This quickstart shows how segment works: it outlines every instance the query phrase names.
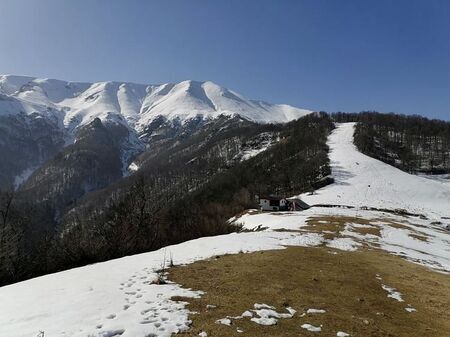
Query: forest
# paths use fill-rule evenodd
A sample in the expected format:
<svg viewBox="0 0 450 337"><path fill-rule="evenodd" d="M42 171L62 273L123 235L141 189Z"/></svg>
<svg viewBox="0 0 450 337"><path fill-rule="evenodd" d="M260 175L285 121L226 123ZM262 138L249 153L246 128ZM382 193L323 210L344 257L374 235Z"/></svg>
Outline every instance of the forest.
<svg viewBox="0 0 450 337"><path fill-rule="evenodd" d="M334 120L342 122L357 122L354 139L356 145L361 152L394 166L407 172L417 174L450 174L450 122L438 120L432 120L419 116L411 116L391 114L383 114L375 112L364 112L359 114L352 114L338 113L333 115Z"/></svg>
<svg viewBox="0 0 450 337"><path fill-rule="evenodd" d="M240 230L226 222L230 217L246 209L256 207L255 194L276 194L282 196L289 196L309 191L329 182L330 169L328 159L327 136L334 127L330 116L324 113L316 113L283 125L259 125L236 121L206 127L202 132L169 145L165 143L143 156L141 169L136 173L101 190L91 192L71 202L61 215L60 203L56 200L35 200L30 194L4 190L0 194L0 284L6 284L49 273L132 254L148 251L202 236L216 235ZM238 153L262 141L274 141L266 150L247 160L242 160Z"/></svg>
<svg viewBox="0 0 450 337"><path fill-rule="evenodd" d="M158 249L165 246L200 237L228 233L240 229L228 224L228 219L244 210L257 207L255 195L271 194L286 197L312 191L332 182L326 139L334 127L334 122L356 122L354 141L361 152L412 173L436 174L450 173L450 123L421 117L365 112L358 114L339 113L331 114L322 112L311 114L287 124L261 125L238 119L220 119L187 136L155 140L150 148L135 160L141 165L138 172L76 198L62 198L59 192L53 198L44 198L45 189L10 190L0 191L0 285L8 284L44 274L124 256ZM107 147L92 148L88 143L79 142L77 146L68 149L75 163L79 154L86 152L95 160L100 160L96 153L108 151L108 139L102 136ZM258 154L244 160L244 154L256 150ZM89 166L83 162L83 170L88 172ZM105 131L99 126L102 135Z"/></svg>

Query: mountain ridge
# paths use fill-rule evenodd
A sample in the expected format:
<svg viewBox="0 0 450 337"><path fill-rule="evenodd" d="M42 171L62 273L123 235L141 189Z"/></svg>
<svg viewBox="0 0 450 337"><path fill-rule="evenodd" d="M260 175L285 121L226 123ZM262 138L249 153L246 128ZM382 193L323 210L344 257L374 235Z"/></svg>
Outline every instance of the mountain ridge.
<svg viewBox="0 0 450 337"><path fill-rule="evenodd" d="M214 119L221 115L232 116L238 115L243 118L253 122L262 123L283 123L302 117L312 111L301 109L284 104L272 104L262 101L248 99L233 91L218 85L210 81L201 81L187 80L173 83L157 84L137 84L129 82L108 81L104 82L74 82L52 79L44 79L27 76L5 75L0 75L0 103L2 115L14 115L19 113L32 114L36 113L39 117L47 117L59 120L60 125L73 134L77 129L92 122L95 118L99 118L103 122L110 122L122 124L130 129L139 133L150 123L161 115L168 120L178 120L183 124L188 120L199 116L205 119Z"/></svg>

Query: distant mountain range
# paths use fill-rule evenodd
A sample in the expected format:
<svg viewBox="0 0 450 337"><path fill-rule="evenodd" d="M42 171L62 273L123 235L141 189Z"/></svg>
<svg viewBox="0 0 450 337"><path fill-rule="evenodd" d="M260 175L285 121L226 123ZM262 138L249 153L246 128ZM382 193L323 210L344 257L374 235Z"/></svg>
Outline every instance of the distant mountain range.
<svg viewBox="0 0 450 337"><path fill-rule="evenodd" d="M260 123L274 123L287 122L305 115L312 111L281 104L272 104L261 101L250 100L237 93L211 82L186 81L156 85L150 85L114 82L85 83L9 75L1 75L0 80L0 116L23 114L38 116L44 118L50 118L57 122L68 131L72 132L98 118L103 122L112 122L121 124L137 132L141 132L154 120L159 117L163 117L169 120L177 120L181 123L200 116L205 119L213 119L221 115L232 116L238 115L247 120Z"/></svg>
<svg viewBox="0 0 450 337"><path fill-rule="evenodd" d="M79 141L81 136L85 145L91 141L98 142L101 137L119 158L122 175L127 175L132 159L157 140L166 139L193 132L222 116L228 119L239 118L245 121L256 123L282 123L297 119L312 111L281 104L272 104L261 101L250 100L232 91L211 82L186 81L156 85L113 82L85 83L9 75L1 75L0 81L0 152L3 161L0 165L0 187L15 186L16 188L27 180L33 172L40 168L57 154ZM103 129L103 135L99 136L99 129ZM114 172L115 180L118 173Z"/></svg>

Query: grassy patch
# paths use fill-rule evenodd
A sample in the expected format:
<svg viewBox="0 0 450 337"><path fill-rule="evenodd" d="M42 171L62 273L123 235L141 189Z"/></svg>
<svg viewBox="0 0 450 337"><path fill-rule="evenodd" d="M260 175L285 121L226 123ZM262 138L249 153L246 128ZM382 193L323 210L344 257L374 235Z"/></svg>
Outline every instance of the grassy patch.
<svg viewBox="0 0 450 337"><path fill-rule="evenodd" d="M188 299L190 310L199 312L190 316L193 321L192 329L183 334L187 336L197 336L202 329L210 336L335 336L338 330L349 332L351 336L378 337L447 336L450 329L448 314L450 310L450 277L430 270L378 250L363 250L355 252L340 252L330 255L331 249L324 247L309 248L291 247L284 250L232 255L206 261L202 261L183 267L175 267L170 270L170 279L186 287L207 292L201 299ZM275 306L278 312L284 312L284 306L291 306L299 312L292 318L280 320L276 326L260 326L246 319L234 321L232 327L216 324L215 320L230 316L236 316L253 307L254 303L264 303ZM403 294L404 302L398 302L388 297L380 284L385 284L395 288ZM323 325L321 333L315 334L300 328L305 322L316 326ZM326 314L300 316L309 308L326 309ZM403 309L410 303L418 312L409 313ZM376 279L376 274L382 275L382 281ZM238 327L242 329L243 333L236 332ZM217 308L206 308L214 304Z"/></svg>
<svg viewBox="0 0 450 337"><path fill-rule="evenodd" d="M409 234L409 236L415 239L426 242L428 241L428 238L422 235L411 233L413 234Z"/></svg>

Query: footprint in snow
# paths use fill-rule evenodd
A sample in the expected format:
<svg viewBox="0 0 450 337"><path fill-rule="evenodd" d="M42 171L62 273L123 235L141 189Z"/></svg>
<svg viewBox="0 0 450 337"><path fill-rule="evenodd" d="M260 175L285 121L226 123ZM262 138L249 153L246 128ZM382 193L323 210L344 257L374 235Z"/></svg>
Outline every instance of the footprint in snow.
<svg viewBox="0 0 450 337"><path fill-rule="evenodd" d="M108 319L115 319L116 318L116 314L111 314L106 317Z"/></svg>
<svg viewBox="0 0 450 337"><path fill-rule="evenodd" d="M117 330L105 331L100 334L103 337L117 337L123 335L123 334L125 331L124 329L121 329Z"/></svg>

